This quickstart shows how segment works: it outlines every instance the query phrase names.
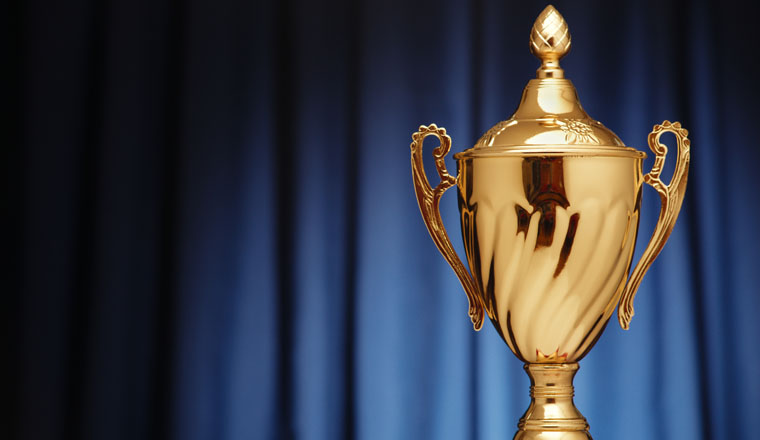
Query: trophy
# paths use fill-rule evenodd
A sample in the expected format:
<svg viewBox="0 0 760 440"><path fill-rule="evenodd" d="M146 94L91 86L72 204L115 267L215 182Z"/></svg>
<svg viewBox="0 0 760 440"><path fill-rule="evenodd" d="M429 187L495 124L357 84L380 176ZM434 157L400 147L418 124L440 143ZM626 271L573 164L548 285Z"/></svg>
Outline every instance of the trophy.
<svg viewBox="0 0 760 440"><path fill-rule="evenodd" d="M476 331L483 327L484 309L496 330L516 356L523 361L531 382L529 408L520 420L515 439L590 439L589 425L573 403L574 390L572 382L580 361L591 349L603 331L617 304L619 324L627 330L634 312L633 300L642 278L663 247L674 226L686 189L690 144L686 130L677 122L656 124L647 141L656 158L650 173L642 175L643 152L627 146L610 130L584 112L572 82L565 78L558 61L570 50L571 40L566 21L553 6L548 6L540 13L530 33L530 50L541 62L536 78L529 80L515 113L486 132L473 147L454 155L458 171L456 177L448 173L444 160L452 145L445 129L436 125L422 126L412 135L411 158L414 187L422 216L433 241L457 275L469 301L469 315ZM652 186L660 195L661 209L654 232L639 262L631 269L639 221L643 182ZM439 206L442 193L456 185L462 234L468 267L458 258L442 222ZM440 182L432 188L423 168L422 143L427 136L435 136L440 143L432 152ZM659 178L669 149L659 141L662 133L673 133L678 147L674 173L668 185Z"/></svg>

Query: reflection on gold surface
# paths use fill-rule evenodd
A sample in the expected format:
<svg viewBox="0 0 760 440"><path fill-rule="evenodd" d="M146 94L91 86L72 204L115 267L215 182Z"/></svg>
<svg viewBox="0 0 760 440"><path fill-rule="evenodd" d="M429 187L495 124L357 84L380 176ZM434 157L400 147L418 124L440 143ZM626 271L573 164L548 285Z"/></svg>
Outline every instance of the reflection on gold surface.
<svg viewBox="0 0 760 440"><path fill-rule="evenodd" d="M641 187L641 158L608 156L528 157L506 155L502 157L476 158L466 157L459 160L458 195L463 238L470 269L487 312L496 329L515 354L525 362L541 362L538 353L566 353L566 362L577 362L590 350L613 312L624 286L632 258L638 225Z"/></svg>
<svg viewBox="0 0 760 440"><path fill-rule="evenodd" d="M571 382L579 367L577 363L565 363L563 364L526 364L525 369L531 379L530 395L532 399L529 407L518 423L518 431L513 439L517 440L586 440L591 439L588 422L573 404L574 388Z"/></svg>
<svg viewBox="0 0 760 440"><path fill-rule="evenodd" d="M446 190L456 184L456 179L448 173L444 160L445 155L449 152L451 145L451 139L446 133L445 128L439 128L434 123L428 127L420 126L419 131L414 134L411 149L412 168L415 190L422 215L429 232L434 242L448 263L452 266L464 289L469 303L469 315L475 330L481 330L484 319L483 310L478 291L471 276L457 255L451 243L442 221L439 208L440 198ZM436 136L441 144L433 150L436 167L441 181L435 188L431 188L424 169L422 155L422 143L427 136Z"/></svg>
<svg viewBox="0 0 760 440"><path fill-rule="evenodd" d="M680 122L671 123L667 120L659 125L655 125L653 131L648 138L650 149L657 155L651 172L644 176L644 181L655 189L661 197L661 209L658 221L651 239L640 260L632 272L630 279L624 290L618 310L619 321L622 328L628 329L634 312L633 305L634 296L646 272L663 248L675 224L685 194L690 156L690 141L687 137L688 131L680 126ZM660 178L667 153L667 147L658 140L664 132L672 132L676 137L678 148L675 169L670 184L665 185Z"/></svg>
<svg viewBox="0 0 760 440"><path fill-rule="evenodd" d="M559 68L559 60L569 52L571 45L571 39L568 26L565 20L553 6L548 6L538 16L531 31L530 38L530 50L535 55L543 62L537 73L537 78L562 78L564 75L563 69Z"/></svg>
<svg viewBox="0 0 760 440"><path fill-rule="evenodd" d="M662 249L674 226L686 188L690 150L687 132L678 122L657 124L647 140L656 157L652 171L642 175L643 152L626 146L611 130L592 118L582 108L575 89L558 64L572 44L565 19L550 5L539 15L530 36L531 51L542 61L536 79L529 80L515 114L488 130L472 148L456 154L458 176L450 176L443 161L452 144L444 128L422 125L411 143L413 184L423 218L434 242L461 281L469 301L469 315L476 330L481 327L485 313L514 354L524 362L531 381L532 404L520 422L516 439L589 439L588 424L572 403L572 379L582 358L593 348L619 302L618 315L621 326L627 330L633 313L633 299L645 273ZM660 196L662 207L652 238L629 277L638 229L643 182L652 186ZM461 229L469 271L456 254L440 219L439 204L443 192L457 185ZM436 136L441 144L432 151L441 183L432 188L423 170L422 141L427 136ZM675 134L678 148L674 174L668 186L659 179L668 149L658 140L665 131Z"/></svg>

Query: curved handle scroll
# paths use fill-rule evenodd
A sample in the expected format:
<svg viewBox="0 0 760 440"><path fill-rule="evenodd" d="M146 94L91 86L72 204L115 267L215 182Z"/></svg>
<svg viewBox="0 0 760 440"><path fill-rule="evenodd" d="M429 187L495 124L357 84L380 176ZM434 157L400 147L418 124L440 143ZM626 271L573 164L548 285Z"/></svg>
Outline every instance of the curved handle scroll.
<svg viewBox="0 0 760 440"><path fill-rule="evenodd" d="M690 141L687 137L688 131L682 127L679 122L672 123L666 120L662 124L656 125L648 137L648 144L656 156L652 170L644 176L644 181L651 186L659 193L661 201L661 209L658 221L649 243L646 248L640 260L634 269L624 289L618 309L618 317L621 327L627 331L634 313L633 302L637 290L645 274L664 246L673 228L681 207L686 188L690 156ZM660 178L667 153L667 147L658 141L662 134L667 132L673 133L677 139L678 153L675 169L669 185L665 185Z"/></svg>
<svg viewBox="0 0 760 440"><path fill-rule="evenodd" d="M451 139L446 133L445 128L432 124L428 126L420 126L418 131L412 135L411 156L412 172L416 196L424 222L435 244L445 259L451 266L462 284L469 302L469 315L475 330L481 330L484 319L483 306L474 280L455 252L443 224L439 208L440 199L445 191L456 184L456 178L448 173L445 165L444 158L451 148ZM422 145L425 138L432 135L439 139L440 145L433 150L436 168L441 181L435 188L431 187L424 169L422 154Z"/></svg>

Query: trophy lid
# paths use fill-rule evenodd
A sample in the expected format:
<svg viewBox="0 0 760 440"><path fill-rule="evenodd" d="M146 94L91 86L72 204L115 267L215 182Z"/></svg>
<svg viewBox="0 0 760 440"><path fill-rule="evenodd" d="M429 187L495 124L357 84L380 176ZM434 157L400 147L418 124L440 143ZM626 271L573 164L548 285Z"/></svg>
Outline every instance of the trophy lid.
<svg viewBox="0 0 760 440"><path fill-rule="evenodd" d="M591 118L582 108L575 88L571 81L564 77L564 72L558 61L570 51L571 38L567 24L562 15L550 4L540 13L533 26L530 36L530 50L541 62L536 78L529 81L523 92L518 108L510 118L495 125L484 134L474 147L457 154L455 158L478 156L488 156L508 154L606 154L644 157L644 153L625 146L618 136L598 121Z"/></svg>

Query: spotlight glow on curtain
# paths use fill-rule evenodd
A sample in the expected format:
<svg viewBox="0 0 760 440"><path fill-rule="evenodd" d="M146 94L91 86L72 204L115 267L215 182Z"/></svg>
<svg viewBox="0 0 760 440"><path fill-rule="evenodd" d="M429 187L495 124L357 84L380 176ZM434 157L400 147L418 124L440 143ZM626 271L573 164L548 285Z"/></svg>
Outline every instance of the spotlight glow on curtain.
<svg viewBox="0 0 760 440"><path fill-rule="evenodd" d="M528 376L489 323L480 334L472 331L460 285L431 242L415 203L409 163L410 134L423 122L447 127L457 152L469 147L492 125L509 117L537 65L526 44L530 27L545 3L486 0L404 1L160 1L56 3L34 0L16 3L18 100L18 164L8 177L20 190L12 219L20 228L14 335L15 425L18 438L337 439L510 439L528 402ZM755 22L737 2L649 2L558 1L555 5L569 22L574 48L562 63L587 112L617 133L627 144L643 150L653 123L679 119L691 133L692 161L687 198L670 241L639 289L631 331L625 332L612 322L576 376L577 402L597 439L739 439L760 433L760 263L760 188L757 140L758 62L745 46L753 47ZM655 192L645 187L640 236L651 232L660 206ZM443 198L444 220L461 255L454 195Z"/></svg>

